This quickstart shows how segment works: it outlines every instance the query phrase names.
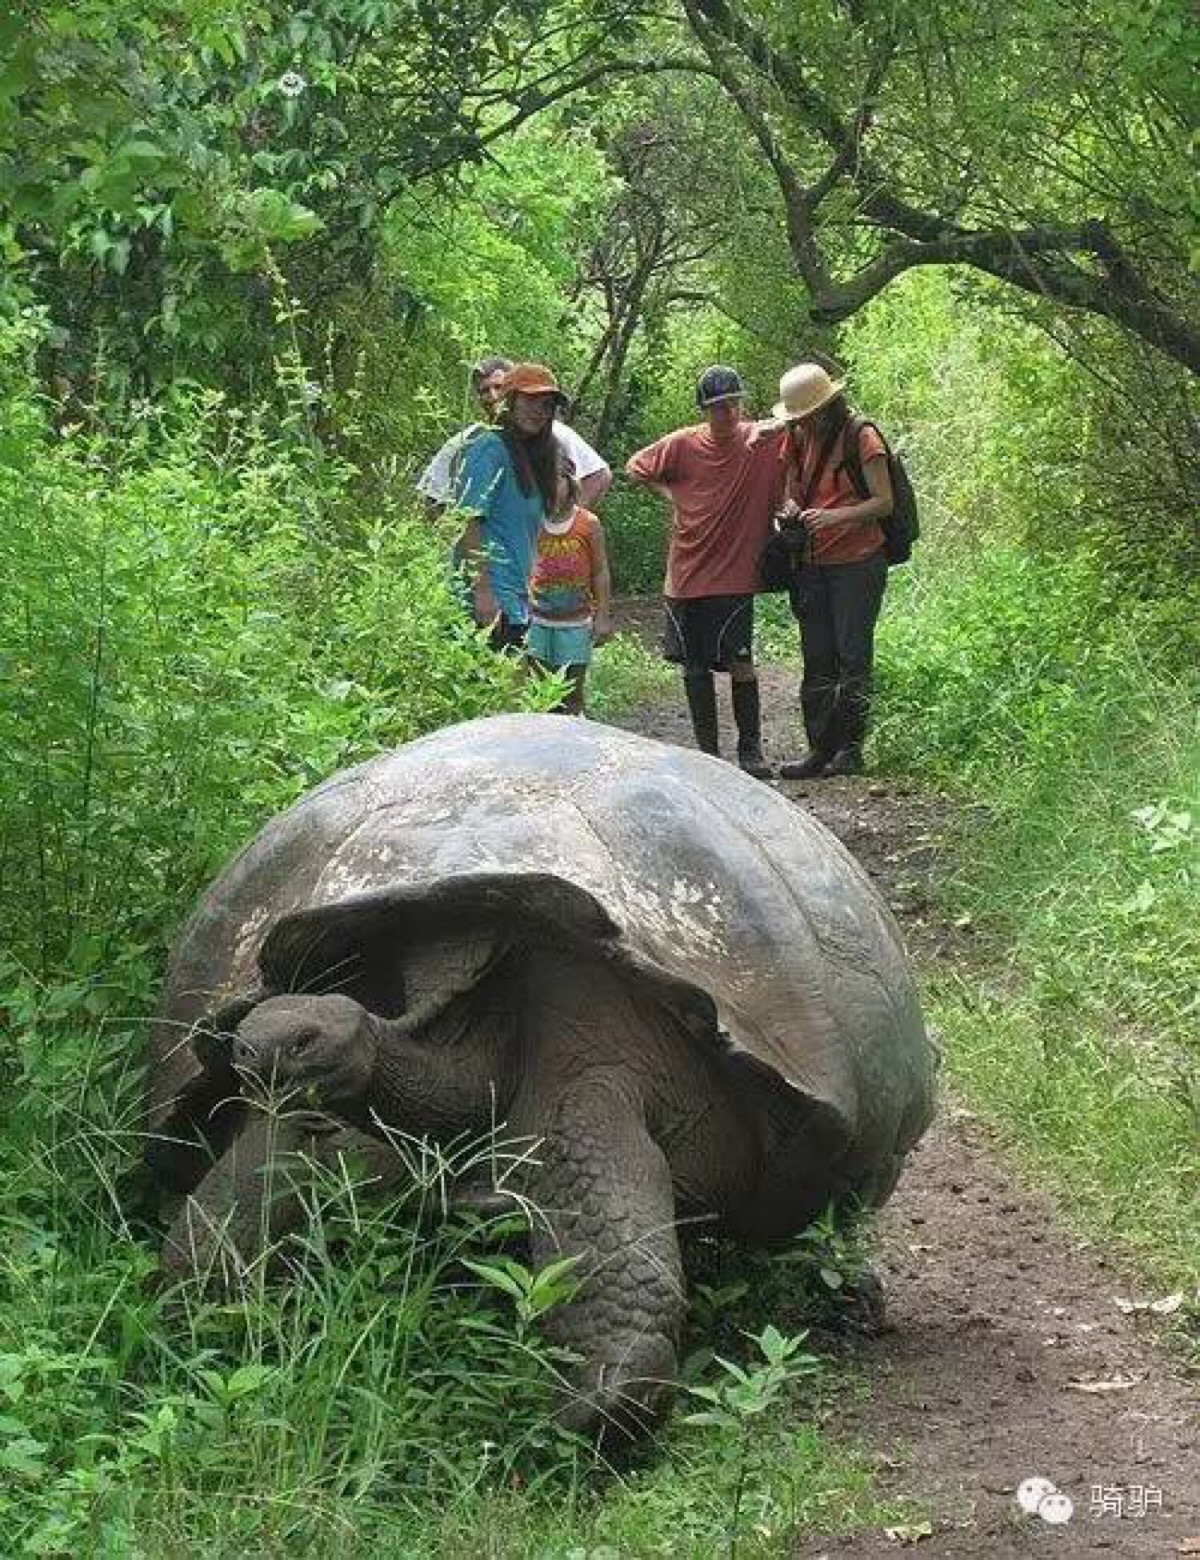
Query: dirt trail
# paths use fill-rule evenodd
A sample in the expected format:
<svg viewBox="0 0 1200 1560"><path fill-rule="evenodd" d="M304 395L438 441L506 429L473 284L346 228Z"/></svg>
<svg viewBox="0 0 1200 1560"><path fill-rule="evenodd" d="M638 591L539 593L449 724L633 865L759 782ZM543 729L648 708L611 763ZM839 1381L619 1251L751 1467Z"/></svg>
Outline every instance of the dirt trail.
<svg viewBox="0 0 1200 1560"><path fill-rule="evenodd" d="M911 1499L930 1515L931 1533L807 1541L796 1553L808 1556L928 1556L1118 1555L1156 1557L1200 1552L1200 1448L1196 1422L1197 1386L1158 1345L1146 1317L1123 1315L1114 1297L1146 1295L1145 1286L1071 1227L1048 1193L1024 1183L985 1123L945 1096L939 1121L919 1148L881 1222L880 1266L888 1294L888 1324L883 1334L856 1347L871 1396L836 1413L836 1425L874 1452L881 1490ZM897 914L917 963L927 973L943 961L976 963L986 956L969 931L939 916L925 892L944 859L945 801L900 783L863 778L780 786L837 834L868 870ZM794 673L770 668L762 676L768 752L775 759L800 752ZM1015 1488L1031 1475L1049 1478L1074 1504L1069 1522L1055 1526L1020 1511ZM665 741L692 743L681 700L643 710L620 723ZM624 614L627 626L646 633L654 617L640 606ZM1071 1383L1135 1383L1088 1393Z"/></svg>

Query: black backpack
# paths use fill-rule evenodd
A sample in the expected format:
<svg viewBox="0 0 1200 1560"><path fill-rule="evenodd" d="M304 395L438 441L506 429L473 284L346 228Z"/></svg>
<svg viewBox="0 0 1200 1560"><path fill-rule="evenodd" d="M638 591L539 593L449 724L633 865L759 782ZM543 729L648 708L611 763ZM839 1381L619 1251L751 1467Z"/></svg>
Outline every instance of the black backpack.
<svg viewBox="0 0 1200 1560"><path fill-rule="evenodd" d="M876 425L868 420L855 416L849 419L846 428L842 466L861 498L870 497L870 492L863 473L860 442L863 430L871 426L883 440L886 450L893 495L893 513L880 522L885 538L885 553L889 565L901 565L910 559L913 543L919 538L920 530L916 495L900 455L892 450Z"/></svg>

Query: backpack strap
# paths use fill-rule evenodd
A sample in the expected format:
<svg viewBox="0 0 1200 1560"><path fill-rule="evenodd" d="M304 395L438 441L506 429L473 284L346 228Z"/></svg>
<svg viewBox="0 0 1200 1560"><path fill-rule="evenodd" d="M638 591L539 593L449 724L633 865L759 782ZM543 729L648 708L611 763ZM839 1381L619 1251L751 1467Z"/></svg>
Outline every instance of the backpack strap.
<svg viewBox="0 0 1200 1560"><path fill-rule="evenodd" d="M878 424L854 413L844 424L846 428L846 440L841 447L841 468L853 484L860 498L871 498L871 492L863 468L863 433L871 426L882 442L885 458L891 466L891 448Z"/></svg>

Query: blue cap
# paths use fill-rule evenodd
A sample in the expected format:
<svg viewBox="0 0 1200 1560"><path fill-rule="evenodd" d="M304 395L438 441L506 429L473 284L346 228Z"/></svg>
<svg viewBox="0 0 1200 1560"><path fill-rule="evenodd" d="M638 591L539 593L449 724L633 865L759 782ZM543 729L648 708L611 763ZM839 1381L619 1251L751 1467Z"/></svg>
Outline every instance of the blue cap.
<svg viewBox="0 0 1200 1560"><path fill-rule="evenodd" d="M720 401L743 396L745 392L741 377L735 369L722 365L713 365L704 371L697 384L696 396L697 406L701 409Z"/></svg>

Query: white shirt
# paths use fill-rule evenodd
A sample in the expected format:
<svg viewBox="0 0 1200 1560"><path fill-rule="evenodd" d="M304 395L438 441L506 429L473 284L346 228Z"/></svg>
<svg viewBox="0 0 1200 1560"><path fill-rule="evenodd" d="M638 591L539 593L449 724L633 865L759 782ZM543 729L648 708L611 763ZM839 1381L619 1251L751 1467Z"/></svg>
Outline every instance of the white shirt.
<svg viewBox="0 0 1200 1560"><path fill-rule="evenodd" d="M462 452L469 440L488 425L475 423L449 438L434 456L416 484L418 492L429 501L438 504L449 504L453 498ZM555 420L552 425L553 433L574 465L576 478L581 479L609 469L608 464L571 426Z"/></svg>

